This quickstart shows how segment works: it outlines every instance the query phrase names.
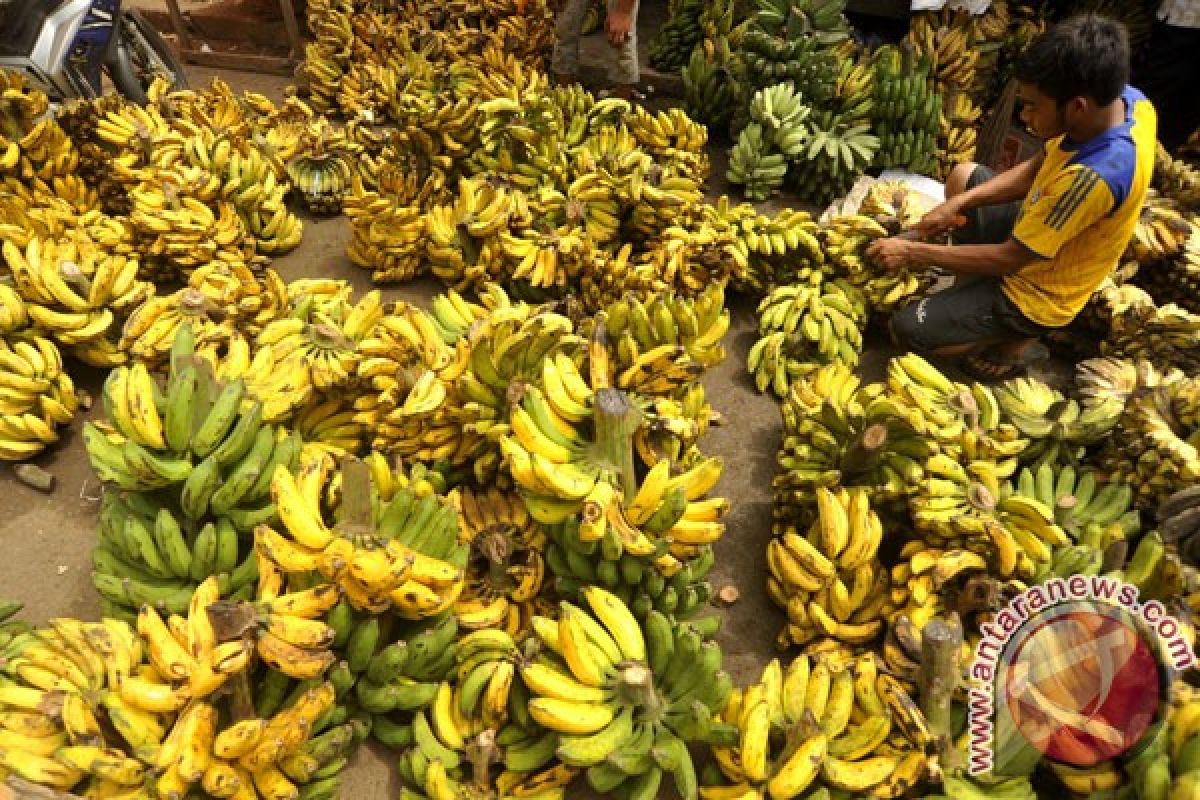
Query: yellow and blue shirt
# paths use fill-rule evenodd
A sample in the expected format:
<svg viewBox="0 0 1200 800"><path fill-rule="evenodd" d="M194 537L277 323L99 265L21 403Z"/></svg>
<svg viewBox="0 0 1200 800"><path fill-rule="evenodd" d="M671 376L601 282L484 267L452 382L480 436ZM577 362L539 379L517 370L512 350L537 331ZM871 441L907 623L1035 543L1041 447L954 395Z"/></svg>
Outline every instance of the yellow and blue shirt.
<svg viewBox="0 0 1200 800"><path fill-rule="evenodd" d="M1003 278L1003 292L1031 320L1046 327L1064 327L1081 311L1096 288L1115 269L1135 229L1155 163L1157 118L1153 106L1139 90L1127 86L1121 95L1125 106L1125 122L1079 145L1061 136L1046 142L1044 161L1021 207L1012 236L1037 258L1033 263Z"/></svg>

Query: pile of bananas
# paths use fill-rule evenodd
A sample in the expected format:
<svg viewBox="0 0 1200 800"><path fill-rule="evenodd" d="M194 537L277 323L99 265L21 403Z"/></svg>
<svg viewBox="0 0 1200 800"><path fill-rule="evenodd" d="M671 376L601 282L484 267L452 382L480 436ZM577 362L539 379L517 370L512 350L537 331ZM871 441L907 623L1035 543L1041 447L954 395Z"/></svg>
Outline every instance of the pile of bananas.
<svg viewBox="0 0 1200 800"><path fill-rule="evenodd" d="M0 716L4 721L1 765L16 791L37 792L36 787L117 797L182 796L194 787L214 796L257 798L296 797L331 798L337 795L341 769L369 729L339 702L333 683L292 684L286 675L268 670L253 680L251 656L266 641L294 642L329 641L332 630L316 619L330 607L309 590L281 594L262 586L255 604L229 604L222 600L213 577L198 587L188 610L164 620L150 605L143 608L134 625L108 617L94 624L61 617L40 628L5 621L3 657L6 682L0 689ZM245 695L238 701L219 691L229 681L244 681ZM14 604L4 604L3 618L15 612Z"/></svg>
<svg viewBox="0 0 1200 800"><path fill-rule="evenodd" d="M872 119L872 129L880 140L874 166L888 168L901 168L920 173L927 173L934 165L936 137L942 112L942 97L929 82L931 63L927 59L918 61L911 51L885 44L873 53L871 63L874 89Z"/></svg>
<svg viewBox="0 0 1200 800"><path fill-rule="evenodd" d="M995 394L1005 419L1013 424L1030 443L1021 454L1022 461L1033 464L1077 463L1083 459L1084 448L1105 439L1115 426L1124 406L1107 402L1082 403L1034 378L1020 377L1006 382L996 388Z"/></svg>
<svg viewBox="0 0 1200 800"><path fill-rule="evenodd" d="M904 305L911 299L924 294L934 283L935 277L932 271L919 269L887 270L875 265L864 251L874 240L892 235L894 228L898 233L898 214L912 214L908 209L877 202L877 188L873 186L858 214L834 216L822 225L819 234L825 255L836 274L843 275L848 282L860 291L873 311L888 313ZM894 198L913 193L902 189ZM879 224L881 219L889 225ZM905 201L899 200L901 207Z"/></svg>
<svg viewBox="0 0 1200 800"><path fill-rule="evenodd" d="M484 66L500 71L532 72L546 67L554 41L554 5L541 0L455 3L452 7L427 0L412 0L383 7L359 0L323 0L307 6L307 22L314 39L305 46L305 60L298 73L307 100L318 113L339 114L351 120L365 111L379 113L390 107L405 82L407 61L419 52L432 59L439 70L461 66Z"/></svg>
<svg viewBox="0 0 1200 800"><path fill-rule="evenodd" d="M1200 305L1197 301L1195 290L1200 284L1200 228L1194 221L1187 223L1190 231L1177 252L1172 256L1148 269L1140 270L1134 278L1160 303L1174 303L1191 313L1200 313Z"/></svg>
<svg viewBox="0 0 1200 800"><path fill-rule="evenodd" d="M667 20L660 28L649 49L649 63L657 70L664 72L679 72L705 34L701 26L701 18L704 14L706 4L700 0L673 0L669 5L669 15Z"/></svg>
<svg viewBox="0 0 1200 800"><path fill-rule="evenodd" d="M298 143L298 151L286 164L287 175L292 185L300 194L309 210L321 214L335 214L342 210L343 197L349 190L356 168L356 159L362 148L348 138L344 130L336 130L324 117L318 117L305 127Z"/></svg>
<svg viewBox="0 0 1200 800"><path fill-rule="evenodd" d="M846 5L844 0L807 0L797 3L786 3L775 0L759 0L741 33L741 55L745 66L746 98L756 90L786 80L792 80L809 104L822 107L833 98L841 69L841 58L850 40L850 27L843 13Z"/></svg>
<svg viewBox="0 0 1200 800"><path fill-rule="evenodd" d="M734 51L727 36L720 36L713 40L705 39L695 47L681 73L683 88L684 109L692 117L718 130L727 129L734 111L736 87L734 73L737 68Z"/></svg>
<svg viewBox="0 0 1200 800"><path fill-rule="evenodd" d="M844 280L834 280L815 286L804 284L780 287L770 292L758 306L760 339L749 350L747 366L760 392L770 387L778 397L785 398L792 380L835 361L852 368L857 365L862 347L862 335L867 323L867 303L862 293Z"/></svg>
<svg viewBox="0 0 1200 800"><path fill-rule="evenodd" d="M21 461L35 456L59 438L55 428L71 423L79 404L74 383L64 367L60 352L54 341L26 327L31 321L28 307L16 290L0 283L0 460Z"/></svg>
<svg viewBox="0 0 1200 800"><path fill-rule="evenodd" d="M925 462L936 447L911 422L912 413L893 397L885 396L886 387L879 383L862 387L858 378L844 364L832 363L794 382L781 408L783 419L783 442L776 458L781 471L774 479L775 533L780 533L789 526L809 526L815 518L814 492L819 487L869 488L880 507L889 500L903 499L923 479Z"/></svg>
<svg viewBox="0 0 1200 800"><path fill-rule="evenodd" d="M936 156L938 176L944 177L955 164L974 160L978 121L981 112L970 91L978 85L978 64L983 50L975 46L969 15L957 14L942 20L935 14L926 12L914 15L905 42L916 56L928 65L928 79L930 90L943 98L943 107L938 118L937 141L933 152Z"/></svg>
<svg viewBox="0 0 1200 800"><path fill-rule="evenodd" d="M1163 369L1175 368L1190 374L1200 373L1200 363L1195 346L1196 337L1200 330L1200 316L1172 303L1157 305L1149 295L1137 287L1103 287L1092 300L1104 306L1108 321L1100 347L1101 354L1137 361L1148 361Z"/></svg>
<svg viewBox="0 0 1200 800"><path fill-rule="evenodd" d="M802 156L794 161L788 175L788 186L800 197L820 206L825 206L845 194L855 182L873 164L879 145L879 139L872 133L870 124L851 120L832 111L816 111L809 117L809 136L802 148Z"/></svg>
<svg viewBox="0 0 1200 800"><path fill-rule="evenodd" d="M927 722L907 690L891 675L881 670L873 653L846 661L800 655L784 671L777 659L768 664L757 683L733 691L719 718L738 729L737 739L731 746L712 746L719 772L698 791L702 800L784 800L838 796L881 798L905 797L937 770L936 761L924 751L931 738Z"/></svg>
<svg viewBox="0 0 1200 800"><path fill-rule="evenodd" d="M1185 244L1194 234L1195 224L1173 199L1161 195L1152 189L1148 193L1143 205L1136 229L1123 257L1122 261L1135 260L1141 266L1149 267L1179 254ZM1145 272L1156 271L1147 268Z"/></svg>
<svg viewBox="0 0 1200 800"><path fill-rule="evenodd" d="M1101 463L1116 481L1127 483L1135 489L1137 507L1152 511L1171 494L1190 485L1200 473L1200 455L1195 446L1197 425L1200 421L1195 414L1195 381L1175 375L1152 387L1141 388L1131 395L1114 431L1099 455Z"/></svg>
<svg viewBox="0 0 1200 800"><path fill-rule="evenodd" d="M883 526L878 516L871 510L868 491L858 488L835 492L819 487L815 492L817 509L816 519L804 535L790 527L770 541L767 550L768 575L767 586L771 599L787 612L788 622L777 638L779 646L804 645L815 640L835 642L857 648L869 644L883 632L890 586L888 572L878 560L878 550L883 538Z"/></svg>
<svg viewBox="0 0 1200 800"><path fill-rule="evenodd" d="M528 714L538 726L559 734L556 755L569 770L585 770L589 785L604 795L621 787L637 796L653 797L668 773L682 798L696 798L698 778L687 744L691 742L731 743L737 735L733 727L716 719L732 690L732 678L722 670L722 649L686 624L673 626L664 615L652 611L642 624L617 597L595 587L585 590L587 608L561 603L558 621L537 617L533 626L544 652L535 661L520 668L521 679L529 691Z"/></svg>
<svg viewBox="0 0 1200 800"><path fill-rule="evenodd" d="M240 540L260 524L276 520L277 508L271 497L271 475L276 466L291 467L300 455L301 438L263 421L263 404L247 397L240 378L220 383L212 375L207 363L194 357L189 327L176 337L166 388L162 390L142 363L113 370L103 388L106 421L84 425L83 438L89 459L99 479L121 491L106 492L100 516L100 534L93 555L94 583L104 599L106 614L117 617L150 602L176 613L188 603L193 587L210 575L221 575L221 590L230 596L252 591L257 562Z"/></svg>
<svg viewBox="0 0 1200 800"><path fill-rule="evenodd" d="M1156 152L1155 168L1152 180L1152 186L1164 195L1171 198L1187 209L1194 211L1200 208L1200 172L1192 165L1182 158L1175 158L1159 143Z"/></svg>
<svg viewBox="0 0 1200 800"><path fill-rule="evenodd" d="M116 196L107 211L129 215L145 274L168 279L215 260L258 268L263 262L258 254L284 254L299 244L303 226L284 204L289 187L284 161L299 151L295 119L312 111L294 100L278 109L263 96L247 93L239 97L217 79L207 91L167 92L163 82L150 91L151 101L145 108L128 102L98 101L94 109L77 109L72 120L72 140L104 166L113 187L104 194Z"/></svg>

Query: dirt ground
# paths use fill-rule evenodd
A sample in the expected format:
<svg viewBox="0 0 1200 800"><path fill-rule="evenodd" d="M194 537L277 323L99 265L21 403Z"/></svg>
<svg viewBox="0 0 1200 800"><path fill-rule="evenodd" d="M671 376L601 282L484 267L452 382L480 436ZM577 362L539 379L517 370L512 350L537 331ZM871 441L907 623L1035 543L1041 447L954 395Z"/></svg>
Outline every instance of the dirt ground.
<svg viewBox="0 0 1200 800"><path fill-rule="evenodd" d="M764 550L770 529L770 488L781 420L773 397L757 394L744 369L746 354L755 337L754 301L734 295L729 298L734 320L726 339L728 358L703 379L712 404L726 419L701 442L705 451L723 457L727 468L716 493L732 500L727 534L717 546L718 564L712 577L715 588L732 582L741 592L741 599L729 609L713 610L724 618L720 641L726 653L726 667L739 682L749 681L775 653L774 639L783 618L764 594ZM63 442L34 462L56 475L57 485L51 494L41 494L15 480L11 465L0 465L0 514L3 546L0 561L0 596L18 598L26 603L26 616L37 623L61 614L95 619L99 613L98 599L90 580L89 556L97 523L99 485L88 465L79 432L84 420L103 414L98 402L64 431ZM344 216L330 219L306 219L303 242L298 249L273 263L284 279L318 276L345 278L360 292L371 288L367 272L352 265L344 254L350 228ZM396 788L386 753L365 747L345 776L341 797L393 797ZM279 98L287 79L246 73L194 68L188 71L191 85L200 87L218 75L236 89L252 89ZM384 288L385 299L401 299L424 306L441 288L437 281L423 280L407 285ZM72 368L80 384L98 398L101 372ZM885 353L873 352L867 363L876 367ZM723 192L719 181L710 187Z"/></svg>

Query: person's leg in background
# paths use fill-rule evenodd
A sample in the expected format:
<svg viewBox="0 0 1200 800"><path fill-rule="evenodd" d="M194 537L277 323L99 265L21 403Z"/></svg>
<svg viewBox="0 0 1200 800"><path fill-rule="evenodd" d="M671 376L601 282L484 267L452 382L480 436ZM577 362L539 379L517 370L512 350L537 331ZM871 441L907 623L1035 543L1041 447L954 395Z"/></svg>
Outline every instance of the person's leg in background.
<svg viewBox="0 0 1200 800"><path fill-rule="evenodd" d="M566 0L564 7L559 11L556 20L556 39L552 56L552 69L559 85L566 85L576 81L579 69L579 52L580 34L586 14L589 0Z"/></svg>
<svg viewBox="0 0 1200 800"><path fill-rule="evenodd" d="M1156 20L1153 35L1144 59L1135 69L1132 83L1149 97L1158 114L1158 137L1169 150L1174 150L1185 142L1200 125L1200 103L1196 103L1196 83L1200 75L1200 29L1175 26Z"/></svg>
<svg viewBox="0 0 1200 800"><path fill-rule="evenodd" d="M610 39L610 45L614 47L613 59L610 63L608 74L611 92L614 96L628 100L632 99L634 89L640 81L640 73L638 52L637 23L640 0L633 0L630 16L629 30L620 43L613 45ZM623 0L609 0L608 7L610 15L621 4Z"/></svg>

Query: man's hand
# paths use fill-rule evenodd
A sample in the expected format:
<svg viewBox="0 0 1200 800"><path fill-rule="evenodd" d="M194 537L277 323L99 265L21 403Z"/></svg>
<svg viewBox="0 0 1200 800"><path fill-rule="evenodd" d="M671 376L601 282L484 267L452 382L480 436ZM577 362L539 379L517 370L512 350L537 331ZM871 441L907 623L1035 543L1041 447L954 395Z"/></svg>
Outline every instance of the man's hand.
<svg viewBox="0 0 1200 800"><path fill-rule="evenodd" d="M965 224L967 220L962 214L962 208L955 197L940 204L928 212L917 224L917 230L922 238L935 238Z"/></svg>
<svg viewBox="0 0 1200 800"><path fill-rule="evenodd" d="M912 240L898 238L888 238L874 241L866 250L868 257L890 270L899 270L917 265Z"/></svg>
<svg viewBox="0 0 1200 800"><path fill-rule="evenodd" d="M632 26L632 13L618 8L609 9L605 19L605 29L608 40L613 47L618 47L622 45L628 36Z"/></svg>

